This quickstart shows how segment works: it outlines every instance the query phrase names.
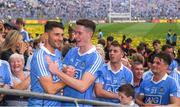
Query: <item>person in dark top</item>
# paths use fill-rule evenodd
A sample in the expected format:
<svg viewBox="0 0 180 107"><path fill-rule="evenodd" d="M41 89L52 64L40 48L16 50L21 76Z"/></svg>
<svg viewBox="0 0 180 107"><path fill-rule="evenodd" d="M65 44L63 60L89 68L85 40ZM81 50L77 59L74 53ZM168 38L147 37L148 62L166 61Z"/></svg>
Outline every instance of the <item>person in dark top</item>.
<svg viewBox="0 0 180 107"><path fill-rule="evenodd" d="M104 50L105 52L105 62L108 62L110 60L109 55L109 50L111 43L114 39L114 37L112 36L108 36L106 40L106 45Z"/></svg>

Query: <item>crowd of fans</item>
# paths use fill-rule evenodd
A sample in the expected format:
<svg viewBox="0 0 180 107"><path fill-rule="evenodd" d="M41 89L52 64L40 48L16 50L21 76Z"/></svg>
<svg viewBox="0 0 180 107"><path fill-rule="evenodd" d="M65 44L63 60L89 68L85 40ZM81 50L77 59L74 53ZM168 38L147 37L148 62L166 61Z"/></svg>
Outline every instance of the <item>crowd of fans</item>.
<svg viewBox="0 0 180 107"><path fill-rule="evenodd" d="M65 20L75 20L79 18L85 18L97 20L103 19L103 20L107 18L109 11L120 13L129 12L130 10L129 8L130 4L129 0L111 0L112 2L111 11L110 8L109 10L110 6L109 0L87 0L89 1L83 0L69 0L71 1L63 0L12 0L0 0L0 14L1 12L0 19L4 18L8 16L13 16L14 18L23 17L21 18L38 19L50 19L58 17L62 17ZM180 9L179 4L180 4L179 0L132 0L131 3L132 16L133 18L137 18L146 19L155 17L158 18L180 18L180 13L178 12Z"/></svg>

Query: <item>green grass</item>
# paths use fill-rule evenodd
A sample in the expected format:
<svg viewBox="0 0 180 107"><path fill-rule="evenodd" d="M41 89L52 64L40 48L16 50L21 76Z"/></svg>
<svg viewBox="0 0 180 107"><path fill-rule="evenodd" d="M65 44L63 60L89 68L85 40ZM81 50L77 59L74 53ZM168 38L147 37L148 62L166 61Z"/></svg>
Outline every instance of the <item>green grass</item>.
<svg viewBox="0 0 180 107"><path fill-rule="evenodd" d="M141 36L151 38L151 37L154 38L161 38L165 36L168 30L168 29L172 29L172 31L177 33L180 34L180 23L157 23L159 24L151 23L117 23L115 24L102 24L97 26L97 29L102 29L103 33L104 31L105 36L106 36L113 33L118 34L123 34L137 36Z"/></svg>
<svg viewBox="0 0 180 107"><path fill-rule="evenodd" d="M104 35L104 38L105 40L108 35L112 35L114 36L116 40L121 41L123 33L124 35L125 33L126 37L131 37L133 40L133 45L134 47L138 45L141 41L147 42L150 46L151 48L152 41L155 39L159 39L163 42L161 43L165 43L166 34L170 28L171 30L172 28L172 32L176 32L179 35L180 33L180 23L156 23L158 24L152 23L115 23L111 24L101 24L97 25L97 30L93 39L93 43L95 44L97 43L98 29L100 29L102 30ZM29 32L33 34L31 35L35 35L35 33L43 33L43 25L27 25L26 27ZM178 47L179 49L179 46L180 42L178 41ZM66 35L67 33L67 29L65 29ZM179 41L180 37L178 35L178 39Z"/></svg>

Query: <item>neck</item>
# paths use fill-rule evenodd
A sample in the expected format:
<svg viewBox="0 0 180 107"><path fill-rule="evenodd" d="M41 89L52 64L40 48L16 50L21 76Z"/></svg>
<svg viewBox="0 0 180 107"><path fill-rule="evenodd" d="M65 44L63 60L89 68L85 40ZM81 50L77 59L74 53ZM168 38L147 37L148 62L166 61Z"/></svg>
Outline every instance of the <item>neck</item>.
<svg viewBox="0 0 180 107"><path fill-rule="evenodd" d="M162 50L159 49L154 51L156 52L157 53L158 53Z"/></svg>
<svg viewBox="0 0 180 107"><path fill-rule="evenodd" d="M110 62L111 69L114 71L115 71L119 70L122 65L121 66L121 62L115 63Z"/></svg>
<svg viewBox="0 0 180 107"><path fill-rule="evenodd" d="M12 73L18 78L22 80L24 79L24 73L23 72L25 71L20 71Z"/></svg>
<svg viewBox="0 0 180 107"><path fill-rule="evenodd" d="M50 52L54 54L55 53L55 49L51 46L49 44L45 44L45 46Z"/></svg>
<svg viewBox="0 0 180 107"><path fill-rule="evenodd" d="M141 79L137 78L134 77L134 84L135 86L139 86Z"/></svg>
<svg viewBox="0 0 180 107"><path fill-rule="evenodd" d="M93 45L91 44L93 43L88 43L88 45L80 47L80 53L82 54L86 52L90 49L91 49Z"/></svg>
<svg viewBox="0 0 180 107"><path fill-rule="evenodd" d="M162 72L164 73L160 73L154 74L153 79L156 83L157 82L161 80L164 76L166 73L167 72Z"/></svg>

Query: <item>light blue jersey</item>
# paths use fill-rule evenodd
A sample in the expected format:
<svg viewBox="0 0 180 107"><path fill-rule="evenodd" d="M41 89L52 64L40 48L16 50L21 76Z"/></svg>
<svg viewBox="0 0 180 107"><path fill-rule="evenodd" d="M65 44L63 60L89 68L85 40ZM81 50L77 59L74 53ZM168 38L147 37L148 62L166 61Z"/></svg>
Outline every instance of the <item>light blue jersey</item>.
<svg viewBox="0 0 180 107"><path fill-rule="evenodd" d="M76 70L75 77L76 79L81 80L85 72L89 72L90 73L96 78L98 74L98 70L102 64L103 62L100 55L99 56L98 52L97 52L95 47L91 48L90 50L83 54L80 54L79 52L79 48L75 47L76 48L72 48L67 54L64 59L64 64L69 65L70 65L74 66ZM64 96L73 97L73 98L86 99L93 99L93 93L94 83L83 93L82 93L77 90L72 88L73 87L66 86L64 89ZM66 102L61 104L64 106L75 106L75 104L73 103ZM91 106L89 105L85 105L81 104L80 106Z"/></svg>
<svg viewBox="0 0 180 107"><path fill-rule="evenodd" d="M40 83L39 78L48 76L52 76L54 84L55 83L60 81L58 77L56 75L52 75L50 71L49 70L48 65L46 59L45 60L46 55L50 56L51 60L56 61L54 62L58 63L59 69L62 69L61 53L60 51L56 49L55 52L55 54L52 54L48 49L43 46L42 45L41 49L40 49L34 53L31 63L31 69L30 73L31 81L31 91L34 92L42 93L46 93L41 84ZM48 100L44 100L35 98L29 98L29 104L27 105L32 106L61 106L61 103L57 101ZM58 95L60 94L55 94Z"/></svg>
<svg viewBox="0 0 180 107"><path fill-rule="evenodd" d="M153 81L153 75L151 79L145 80L141 83L140 88L140 95L144 95L144 103L148 103L164 105L170 104L170 96L176 96L177 98L177 88L175 80L171 77L166 74L162 79L158 82Z"/></svg>
<svg viewBox="0 0 180 107"><path fill-rule="evenodd" d="M101 67L100 72L101 75L97 78L96 83L99 83L103 85L103 89L109 92L116 93L116 94L118 93L118 89L121 85L125 84L129 84L133 85L133 75L132 71L122 64L120 69L117 71L116 72L111 69L110 63L106 64L105 64ZM115 103L119 103L119 100L117 99L113 99L101 98L97 98L98 100L103 101Z"/></svg>
<svg viewBox="0 0 180 107"><path fill-rule="evenodd" d="M170 65L169 66L169 73L171 73L171 71L172 71L177 68L178 68L178 64L176 60L172 60Z"/></svg>
<svg viewBox="0 0 180 107"><path fill-rule="evenodd" d="M23 41L25 42L29 42L30 40L28 32L23 29L21 32L21 33L23 37Z"/></svg>
<svg viewBox="0 0 180 107"><path fill-rule="evenodd" d="M174 70L170 75L171 77L175 79L178 89L178 96L180 99L180 70L179 72L177 68L175 69Z"/></svg>
<svg viewBox="0 0 180 107"><path fill-rule="evenodd" d="M10 70L10 66L8 62L4 60L0 60L0 84L1 86L5 85L12 86L12 75Z"/></svg>
<svg viewBox="0 0 180 107"><path fill-rule="evenodd" d="M149 70L143 73L142 79L144 80L152 78L153 74L152 70L150 68Z"/></svg>

